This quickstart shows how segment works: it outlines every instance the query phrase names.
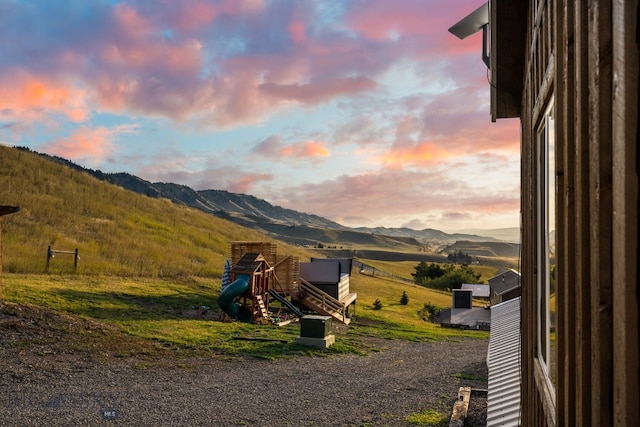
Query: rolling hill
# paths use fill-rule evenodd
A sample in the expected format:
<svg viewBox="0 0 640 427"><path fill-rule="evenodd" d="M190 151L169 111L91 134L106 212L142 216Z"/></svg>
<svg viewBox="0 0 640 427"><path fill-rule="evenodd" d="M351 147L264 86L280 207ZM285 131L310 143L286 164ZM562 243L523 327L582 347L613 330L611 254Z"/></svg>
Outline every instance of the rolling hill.
<svg viewBox="0 0 640 427"><path fill-rule="evenodd" d="M137 276L170 276L181 275L220 276L229 251L229 242L241 240L273 241L272 237L191 207L162 198L144 196L100 180L80 170L27 151L0 146L0 205L20 206L20 212L3 217L2 250L4 271L11 273L40 273L46 270L48 247L64 251L79 251L78 273ZM62 254L50 260L49 272L73 273L73 257ZM308 251L279 242L279 252L306 257L312 256Z"/></svg>
<svg viewBox="0 0 640 427"><path fill-rule="evenodd" d="M229 192L222 190L211 190L196 191L187 186L171 183L152 183L127 173L105 173L101 171L84 168L63 158L33 152L23 148L16 148L39 156L52 162L58 163L76 171L88 174L96 178L149 197L167 199L177 204L191 207L263 233L271 237L296 245L316 246L319 242L323 245L335 245L344 247L379 246L389 249L420 251L431 251L443 245L451 244L459 240L482 242L498 242L499 239L478 234L450 233L432 229L416 230L405 228L350 228L316 215L275 206L266 201L250 195ZM507 236L513 236L511 231Z"/></svg>

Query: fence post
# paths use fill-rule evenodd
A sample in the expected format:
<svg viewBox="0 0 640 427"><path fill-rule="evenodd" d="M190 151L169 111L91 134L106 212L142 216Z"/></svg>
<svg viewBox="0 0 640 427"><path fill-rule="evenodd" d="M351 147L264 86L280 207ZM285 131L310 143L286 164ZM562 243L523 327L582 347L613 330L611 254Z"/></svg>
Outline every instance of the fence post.
<svg viewBox="0 0 640 427"><path fill-rule="evenodd" d="M51 255L52 257L51 245L49 245L47 250L46 267L46 271L48 271Z"/></svg>
<svg viewBox="0 0 640 427"><path fill-rule="evenodd" d="M75 249L74 267L74 271L77 270L78 258L79 260L78 253L78 248Z"/></svg>

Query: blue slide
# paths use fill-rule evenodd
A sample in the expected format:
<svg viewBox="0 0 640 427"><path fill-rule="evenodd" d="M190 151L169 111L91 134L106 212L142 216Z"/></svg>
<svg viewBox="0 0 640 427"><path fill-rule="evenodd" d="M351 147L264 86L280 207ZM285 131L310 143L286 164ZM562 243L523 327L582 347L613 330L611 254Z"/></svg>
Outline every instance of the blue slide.
<svg viewBox="0 0 640 427"><path fill-rule="evenodd" d="M286 306L295 314L299 317L301 318L305 315L298 308L279 294L273 289L270 289L269 292L272 296Z"/></svg>
<svg viewBox="0 0 640 427"><path fill-rule="evenodd" d="M221 309L227 314L237 320L249 323L253 321L253 317L251 311L239 304L235 302L236 298L249 290L250 275L239 275L236 280L223 289L219 295L217 301Z"/></svg>

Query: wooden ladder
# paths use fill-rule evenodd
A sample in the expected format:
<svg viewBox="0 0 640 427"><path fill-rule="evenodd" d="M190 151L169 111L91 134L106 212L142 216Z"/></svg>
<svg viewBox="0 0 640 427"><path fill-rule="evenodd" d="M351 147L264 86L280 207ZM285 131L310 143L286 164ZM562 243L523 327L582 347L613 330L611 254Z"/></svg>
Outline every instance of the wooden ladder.
<svg viewBox="0 0 640 427"><path fill-rule="evenodd" d="M268 319L269 317L268 313L265 306L264 301L261 295L256 295L256 299L258 303L258 306L260 310L261 314L263 318Z"/></svg>

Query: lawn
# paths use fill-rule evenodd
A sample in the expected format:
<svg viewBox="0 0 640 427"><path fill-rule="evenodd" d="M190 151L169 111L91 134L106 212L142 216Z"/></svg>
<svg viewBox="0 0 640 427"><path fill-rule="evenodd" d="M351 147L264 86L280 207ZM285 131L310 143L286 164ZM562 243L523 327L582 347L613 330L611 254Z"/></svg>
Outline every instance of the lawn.
<svg viewBox="0 0 640 427"><path fill-rule="evenodd" d="M299 327L296 323L283 327L219 321L216 298L219 290L219 279L194 277L182 278L130 278L114 276L50 275L5 274L3 278L3 296L5 301L50 309L58 313L103 325L102 334L113 332L137 340L148 352L152 346L190 354L226 356L245 355L267 358L285 357L302 354L363 353L375 350L380 339L401 339L415 341L458 339L466 336L486 338L487 333L447 329L421 320L417 313L427 302L442 307L450 305L451 295L406 283L401 283L354 273L351 282L351 292L358 292L358 298L351 325L345 327L338 322L334 323L335 345L324 351L296 344L295 339L299 334ZM408 294L408 305L399 304L403 291ZM116 349L114 353L131 354L131 348ZM372 307L375 299L381 300L382 308L377 310ZM121 345L130 346L131 340L124 340ZM119 340L113 339L111 343L117 347ZM82 340L74 344L82 347Z"/></svg>

